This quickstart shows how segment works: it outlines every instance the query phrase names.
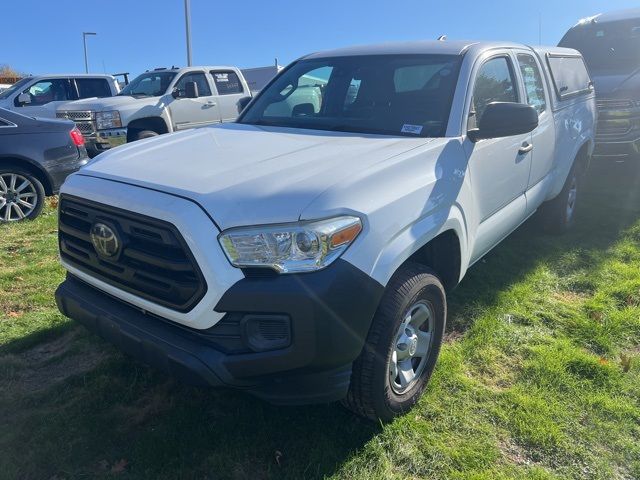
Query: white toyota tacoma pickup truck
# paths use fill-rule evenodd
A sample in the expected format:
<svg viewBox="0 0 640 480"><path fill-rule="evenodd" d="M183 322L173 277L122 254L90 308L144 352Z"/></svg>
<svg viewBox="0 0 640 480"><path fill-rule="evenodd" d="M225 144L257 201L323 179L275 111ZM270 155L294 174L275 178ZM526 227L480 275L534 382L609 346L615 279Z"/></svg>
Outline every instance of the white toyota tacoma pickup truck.
<svg viewBox="0 0 640 480"><path fill-rule="evenodd" d="M445 42L408 43L352 48L312 54L289 65L247 107L236 122L145 140L102 155L64 183L59 205L59 243L62 263L69 273L55 294L61 311L130 354L193 383L238 387L277 404L342 401L360 415L386 421L407 410L420 396L436 363L445 327L448 293L463 277L467 269L540 208L549 227L561 231L571 226L584 173L594 144L595 100L587 71L577 51L559 48L530 48L520 44Z"/></svg>
<svg viewBox="0 0 640 480"><path fill-rule="evenodd" d="M241 71L237 67L221 66L197 66L184 68L161 68L146 72L135 78L115 97L100 99L89 99L68 103L57 110L56 117L74 120L83 134L89 155L93 157L101 152L124 143L180 130L234 120L251 97L251 91Z"/></svg>

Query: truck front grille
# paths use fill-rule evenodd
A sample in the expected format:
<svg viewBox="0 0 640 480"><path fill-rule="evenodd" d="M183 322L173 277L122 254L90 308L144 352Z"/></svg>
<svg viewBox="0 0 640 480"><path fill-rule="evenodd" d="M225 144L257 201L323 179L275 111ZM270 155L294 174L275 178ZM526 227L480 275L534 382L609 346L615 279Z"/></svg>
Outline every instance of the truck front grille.
<svg viewBox="0 0 640 480"><path fill-rule="evenodd" d="M613 135L618 136L623 136L627 134L631 129L631 123L627 120L619 121L599 120L597 128L597 135L600 136L604 135L607 136Z"/></svg>
<svg viewBox="0 0 640 480"><path fill-rule="evenodd" d="M206 292L207 286L203 276L184 239L175 226L167 222L109 206L74 197L63 195L60 200L59 211L59 244L61 258L68 264L93 277L125 291L165 307L182 312L190 311L202 298ZM110 258L98 253L98 247L92 237L92 229L97 224L107 225L117 238L117 253Z"/></svg>
<svg viewBox="0 0 640 480"><path fill-rule="evenodd" d="M631 109L634 105L632 101L628 99L596 99L597 108L600 110L625 109Z"/></svg>
<svg viewBox="0 0 640 480"><path fill-rule="evenodd" d="M86 136L94 134L96 130L94 122L94 116L93 112L89 111L60 111L56 113L57 118L62 118L71 120L75 122L77 127L83 135L87 135Z"/></svg>

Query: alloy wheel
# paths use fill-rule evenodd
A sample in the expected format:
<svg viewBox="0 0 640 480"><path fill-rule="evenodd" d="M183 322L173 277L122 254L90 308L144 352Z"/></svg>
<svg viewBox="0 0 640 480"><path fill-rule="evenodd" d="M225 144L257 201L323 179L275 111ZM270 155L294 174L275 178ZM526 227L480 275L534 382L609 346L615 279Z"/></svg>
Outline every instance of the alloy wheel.
<svg viewBox="0 0 640 480"><path fill-rule="evenodd" d="M574 175L571 180L571 182L567 197L566 214L566 218L569 222L574 215L577 197L578 191L578 184L577 177Z"/></svg>
<svg viewBox="0 0 640 480"><path fill-rule="evenodd" d="M38 195L36 187L31 180L21 174L13 173L4 173L0 175L0 221L4 222L8 222L21 220L27 217L35 210L38 200Z"/></svg>

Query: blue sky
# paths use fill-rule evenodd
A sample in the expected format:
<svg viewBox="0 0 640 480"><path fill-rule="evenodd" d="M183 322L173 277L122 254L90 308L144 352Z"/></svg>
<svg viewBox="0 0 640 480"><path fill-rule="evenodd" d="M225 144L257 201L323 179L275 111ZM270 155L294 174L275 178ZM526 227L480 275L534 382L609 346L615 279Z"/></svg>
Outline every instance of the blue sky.
<svg viewBox="0 0 640 480"><path fill-rule="evenodd" d="M604 11L636 7L638 0L557 0L553 1L461 0L456 1L408 0L393 1L361 0L284 1L280 0L243 1L191 0L193 57L194 64L230 64L246 67L269 65L277 58L283 65L306 53L349 45L399 40L434 39L441 34L447 34L449 39L478 39L509 40L532 44L538 44L540 17L542 21L542 43L556 45L564 32L580 18ZM135 75L149 68L186 64L183 0L83 0L33 0L29 2L2 0L0 13L3 46L0 50L0 64L9 64L20 71L34 74L50 72L80 72L84 70L82 31L95 31L99 36L88 38L90 72L109 73L127 71Z"/></svg>

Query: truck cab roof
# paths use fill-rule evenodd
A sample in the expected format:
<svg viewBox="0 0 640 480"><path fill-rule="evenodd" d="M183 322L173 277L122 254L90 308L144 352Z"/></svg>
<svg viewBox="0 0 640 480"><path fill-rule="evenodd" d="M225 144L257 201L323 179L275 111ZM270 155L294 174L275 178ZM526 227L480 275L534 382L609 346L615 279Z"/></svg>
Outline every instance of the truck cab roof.
<svg viewBox="0 0 640 480"><path fill-rule="evenodd" d="M380 44L347 47L338 49L318 52L302 57L306 59L345 56L368 55L382 55L425 54L461 55L467 52L472 51L479 53L483 51L499 48L521 48L530 49L527 45L510 42L495 42L460 40L445 40L443 41L425 40L423 41L399 42L392 42Z"/></svg>
<svg viewBox="0 0 640 480"><path fill-rule="evenodd" d="M38 79L45 78L49 79L66 78L103 78L114 79L113 75L107 74L102 74L80 73L56 73L54 74L45 74L31 75L24 78L34 79Z"/></svg>

